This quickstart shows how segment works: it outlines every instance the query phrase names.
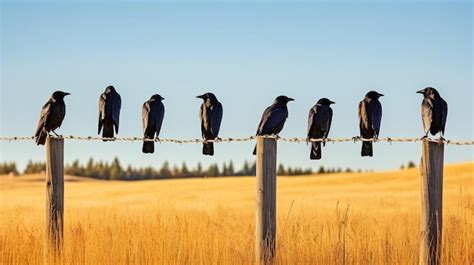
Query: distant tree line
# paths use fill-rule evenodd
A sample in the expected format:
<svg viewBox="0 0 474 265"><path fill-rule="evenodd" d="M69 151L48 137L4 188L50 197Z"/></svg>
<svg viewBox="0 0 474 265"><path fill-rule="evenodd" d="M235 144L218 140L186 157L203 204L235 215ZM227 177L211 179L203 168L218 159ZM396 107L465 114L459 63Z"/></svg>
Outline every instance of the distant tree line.
<svg viewBox="0 0 474 265"><path fill-rule="evenodd" d="M9 173L15 174L15 175L19 173L17 169L16 163L12 162L8 163L4 162L5 163L0 163L0 175L3 174L11 174Z"/></svg>
<svg viewBox="0 0 474 265"><path fill-rule="evenodd" d="M413 161L409 161L406 166L402 164L400 167L401 170L402 168L402 170L406 168L408 169L413 168L417 167L416 166L416 165Z"/></svg>
<svg viewBox="0 0 474 265"><path fill-rule="evenodd" d="M180 166L171 164L166 160L160 168L150 167L142 167L122 166L118 158L114 158L111 163L100 161L96 161L90 158L86 164L82 164L77 160L70 164L65 165L65 174L107 180L134 180L157 179L180 178L212 177L233 176L250 176L255 175L256 167L255 162L251 162L245 161L240 169L236 170L232 161L224 162L221 167L217 163L212 164L205 168L199 162L195 168L190 168L184 161ZM304 169L300 167L286 167L280 163L277 169L277 174L281 176L289 176L319 174L363 172L359 169L355 170L349 168L344 169L340 168L332 168L320 166L318 170L314 171L310 168ZM44 162L34 162L30 160L27 164L23 173L28 174L40 173L45 171L46 167ZM20 174L14 162L6 163L0 163L0 174ZM411 160L407 165L408 168L416 166ZM371 170L365 170L364 172L371 172Z"/></svg>

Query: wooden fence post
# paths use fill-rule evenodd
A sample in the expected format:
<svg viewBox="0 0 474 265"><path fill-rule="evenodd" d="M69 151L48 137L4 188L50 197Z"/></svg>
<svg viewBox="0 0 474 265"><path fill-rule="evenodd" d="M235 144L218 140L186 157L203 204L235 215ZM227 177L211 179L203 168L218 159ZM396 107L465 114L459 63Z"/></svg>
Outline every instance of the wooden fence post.
<svg viewBox="0 0 474 265"><path fill-rule="evenodd" d="M61 257L63 238L63 223L64 201L64 138L58 138L48 137L46 143L46 231L45 254L45 261L52 259L56 260Z"/></svg>
<svg viewBox="0 0 474 265"><path fill-rule="evenodd" d="M426 139L422 141L422 155L420 167L421 177L421 235L420 242L419 265L431 265L440 264L442 236L442 203L443 181L444 151L444 145Z"/></svg>
<svg viewBox="0 0 474 265"><path fill-rule="evenodd" d="M276 234L276 174L277 140L274 138L267 138L259 136L257 139L256 175L257 185L257 193L256 200L257 204L256 211L256 230L255 235L256 243L255 247L256 259L257 264L271 264L275 256Z"/></svg>

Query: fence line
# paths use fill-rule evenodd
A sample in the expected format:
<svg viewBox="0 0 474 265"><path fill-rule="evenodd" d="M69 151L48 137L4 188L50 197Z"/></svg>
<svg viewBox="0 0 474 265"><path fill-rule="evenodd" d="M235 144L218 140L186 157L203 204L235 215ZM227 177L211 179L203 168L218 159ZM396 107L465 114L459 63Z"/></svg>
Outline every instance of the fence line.
<svg viewBox="0 0 474 265"><path fill-rule="evenodd" d="M422 156L420 167L422 200L419 257L419 265L440 265L442 238L442 197L444 154L444 144L461 145L474 145L474 141L455 141L443 139L419 138L393 138L389 137L376 139L372 138L366 139L361 137L316 139L280 137L276 135L268 135L264 136L253 136L237 138L218 138L207 142L241 142L256 140L257 144L256 169L257 186L256 211L255 250L256 264L272 265L276 256L276 191L277 140L294 143L323 142L334 142L332 143L365 141L374 142L422 142ZM145 139L141 137L129 137L103 138L99 136L52 136L47 139L46 146L46 171L48 175L46 182L47 195L46 214L47 220L46 224L45 257L48 258L52 256L55 260L61 257L63 241L64 183L64 139L79 140L147 141L168 142L181 144L206 142L207 140L197 139L183 140L175 139ZM0 137L0 141L10 141L33 140L34 136L24 137ZM51 263L46 260L45 264Z"/></svg>
<svg viewBox="0 0 474 265"><path fill-rule="evenodd" d="M390 137L380 138L362 138L358 136L342 138L312 138L282 137L275 135L265 135L264 138L272 138L286 142L306 143L311 142L325 142L329 143L352 142L386 142L390 143L395 142L420 142L425 139L431 142L442 143L450 145L474 145L474 140L466 140L462 141L456 140L425 138L394 138ZM218 138L214 140L192 139L181 139L167 138L151 139L140 137L122 137L106 138L98 136L79 136L65 135L60 137L50 136L52 138L60 138L74 140L99 141L105 140L108 141L126 141L130 142L141 141L151 141L159 143L198 144L196 143L211 142L218 143L241 142L253 141L257 136L239 137ZM35 136L8 136L4 137L0 137L0 141L21 141L34 140Z"/></svg>

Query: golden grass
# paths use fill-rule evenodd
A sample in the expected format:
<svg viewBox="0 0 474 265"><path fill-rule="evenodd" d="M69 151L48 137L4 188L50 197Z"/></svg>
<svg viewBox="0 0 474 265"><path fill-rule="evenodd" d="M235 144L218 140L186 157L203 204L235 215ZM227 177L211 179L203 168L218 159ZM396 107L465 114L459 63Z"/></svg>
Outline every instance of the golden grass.
<svg viewBox="0 0 474 265"><path fill-rule="evenodd" d="M250 264L254 262L255 178L234 178L125 182L107 182L68 177L65 188L64 264ZM418 169L391 172L329 175L321 177L278 177L277 264L353 264L416 264L418 260L420 202L420 186ZM0 263L5 264L41 264L43 260L45 185L41 176L26 176L13 179L0 175ZM444 185L444 215L442 259L444 264L471 264L474 259L473 190L474 162L446 166ZM347 210L347 222L342 221Z"/></svg>

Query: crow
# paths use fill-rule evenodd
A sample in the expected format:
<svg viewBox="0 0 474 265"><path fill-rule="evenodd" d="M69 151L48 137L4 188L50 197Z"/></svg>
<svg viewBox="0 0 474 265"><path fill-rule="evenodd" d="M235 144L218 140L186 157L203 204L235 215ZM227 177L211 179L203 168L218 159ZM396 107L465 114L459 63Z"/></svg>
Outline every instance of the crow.
<svg viewBox="0 0 474 265"><path fill-rule="evenodd" d="M430 87L426 87L426 88L416 92L422 94L423 94L424 98L421 105L421 111L424 130L425 134L424 138L428 137L429 131L433 136L440 132L440 139L443 139L445 128L447 118L448 108L447 102L443 99L435 88Z"/></svg>
<svg viewBox="0 0 474 265"><path fill-rule="evenodd" d="M37 128L35 133L36 145L44 145L47 137L51 130L57 137L55 130L60 127L65 116L66 110L64 99L65 96L70 95L70 93L59 91L55 91L47 102L42 108Z"/></svg>
<svg viewBox="0 0 474 265"><path fill-rule="evenodd" d="M223 113L223 108L221 103L217 100L216 96L212 93L206 93L195 98L200 98L204 101L200 107L199 116L201 124L201 128L202 138L204 139L202 153L205 155L214 156L214 149L213 142L205 142L208 140L215 140L218 136L222 119Z"/></svg>
<svg viewBox="0 0 474 265"><path fill-rule="evenodd" d="M100 96L99 101L99 111L98 132L99 135L103 127L102 138L114 138L114 125L115 127L115 133L118 133L119 126L119 122L121 103L121 98L113 86L108 85L105 90ZM106 139L102 141L107 141Z"/></svg>
<svg viewBox="0 0 474 265"><path fill-rule="evenodd" d="M158 139L160 132L164 116L165 110L162 101L165 99L158 94L156 94L151 96L151 97L148 101L144 102L142 109L142 117L144 134L144 138L149 139L155 139L155 133ZM142 153L154 153L154 142L150 141L143 141Z"/></svg>
<svg viewBox="0 0 474 265"><path fill-rule="evenodd" d="M382 113L382 107L380 102L378 98L384 95L375 91L371 91L366 94L364 99L360 102L359 107L359 118L360 136L363 138L373 138L377 139L379 135L381 123ZM373 153L372 142L364 141L362 144L361 156L368 156L372 157Z"/></svg>
<svg viewBox="0 0 474 265"><path fill-rule="evenodd" d="M308 135L307 135L309 139L314 138L321 138L326 139L328 135L331 125L332 120L333 112L330 105L336 103L326 98L320 98L314 106L310 109L308 119ZM310 155L310 160L317 160L321 159L321 142L311 142L312 145ZM325 142L322 143L325 145Z"/></svg>
<svg viewBox="0 0 474 265"><path fill-rule="evenodd" d="M283 128L285 122L288 116L288 112L287 103L295 99L282 95L277 97L274 101L272 105L266 108L263 114L256 133L257 136L261 135L265 135L278 134ZM256 153L256 145L253 151L253 155L257 154Z"/></svg>

